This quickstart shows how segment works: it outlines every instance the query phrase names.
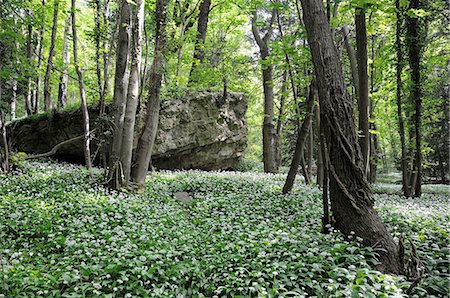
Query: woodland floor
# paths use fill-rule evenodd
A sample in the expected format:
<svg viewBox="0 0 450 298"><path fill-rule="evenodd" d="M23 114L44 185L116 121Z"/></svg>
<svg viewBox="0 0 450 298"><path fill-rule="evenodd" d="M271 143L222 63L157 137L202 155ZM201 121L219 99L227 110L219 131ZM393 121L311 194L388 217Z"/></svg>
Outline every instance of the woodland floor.
<svg viewBox="0 0 450 298"><path fill-rule="evenodd" d="M359 239L345 239L339 232L333 231L326 235L320 232L321 204L319 189L298 182L292 194L286 196L280 195L285 175L227 172L210 173L197 171L179 172L160 172L150 175L144 191L138 194L115 193L95 183L89 184L86 171L78 166L52 163L25 163L22 171L14 175L0 177L0 244L1 264L0 297L257 297L446 297L449 287L449 259L448 240L450 229L449 187L441 185L425 186L423 198L407 200L398 195L399 185L393 184L394 176L387 177L374 188L377 209L395 237L405 234L408 239L412 239L419 255L426 268L426 275L412 293L406 293L411 283L403 278L382 274L370 268L376 261L376 252L361 246ZM184 205L173 198L173 192L186 191L195 199L191 207ZM97 179L101 179L101 171L96 171Z"/></svg>

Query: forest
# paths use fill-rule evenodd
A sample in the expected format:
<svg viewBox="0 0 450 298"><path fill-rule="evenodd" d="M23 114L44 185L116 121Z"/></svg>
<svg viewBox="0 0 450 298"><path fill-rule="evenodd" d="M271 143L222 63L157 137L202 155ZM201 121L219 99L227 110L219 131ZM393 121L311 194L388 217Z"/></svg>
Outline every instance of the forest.
<svg viewBox="0 0 450 298"><path fill-rule="evenodd" d="M450 204L449 132L450 116L450 2L441 0L59 0L0 0L0 297L26 297L450 297Z"/></svg>

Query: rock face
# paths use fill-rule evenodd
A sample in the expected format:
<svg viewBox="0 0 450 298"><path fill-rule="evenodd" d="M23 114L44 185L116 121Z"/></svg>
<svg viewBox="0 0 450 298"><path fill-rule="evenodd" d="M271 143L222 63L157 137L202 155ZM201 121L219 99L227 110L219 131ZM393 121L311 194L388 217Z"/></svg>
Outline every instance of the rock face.
<svg viewBox="0 0 450 298"><path fill-rule="evenodd" d="M181 99L162 101L159 125L152 160L154 167L162 169L202 169L206 170L231 169L236 166L244 152L247 140L247 130L245 115L247 106L243 94L231 93L225 98L221 94L212 92L202 92L198 93L188 93ZM36 154L50 151L56 145L66 140L79 136L83 134L81 110L67 112L55 112L49 115L38 115L13 122L8 126L12 147L17 151ZM61 159L78 162L83 162L82 140L60 148L55 156ZM98 120L98 110L91 108L90 112L92 127L96 127ZM92 152L95 152L99 141L94 139Z"/></svg>

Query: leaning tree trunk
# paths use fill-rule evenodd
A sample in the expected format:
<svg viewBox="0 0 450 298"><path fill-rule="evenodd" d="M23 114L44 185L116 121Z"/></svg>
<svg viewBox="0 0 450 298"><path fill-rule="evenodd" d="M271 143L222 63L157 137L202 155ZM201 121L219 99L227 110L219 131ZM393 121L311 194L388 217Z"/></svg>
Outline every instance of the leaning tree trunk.
<svg viewBox="0 0 450 298"><path fill-rule="evenodd" d="M189 79L189 83L195 82L197 80L196 75L196 71L203 61L205 56L204 51L204 46L206 38L207 28L209 17L211 2L211 0L203 0L200 5L199 10L198 23L196 41L193 58L194 58L191 69Z"/></svg>
<svg viewBox="0 0 450 298"><path fill-rule="evenodd" d="M75 68L78 77L81 102L81 108L83 116L84 136L84 151L86 167L90 173L92 166L90 154L90 135L89 120L89 116L85 94L84 84L83 79L83 74L79 65L78 57L77 44L78 40L77 39L76 23L75 12L75 0L71 0L71 8L72 28L73 50L73 56Z"/></svg>
<svg viewBox="0 0 450 298"><path fill-rule="evenodd" d="M156 36L154 54L154 58L150 73L150 84L149 86L145 120L143 128L138 140L135 157L135 165L132 170L132 179L137 183L139 187L143 187L150 162L159 119L160 99L160 93L164 68L164 55L166 47L166 35L165 30L167 22L167 9L169 0L156 0Z"/></svg>
<svg viewBox="0 0 450 298"><path fill-rule="evenodd" d="M136 4L132 9L133 14L132 29L131 56L131 65L126 107L124 121L122 136L121 160L124 177L124 184L127 185L130 180L132 157L134 132L137 107L139 102L139 81L141 61L142 51L142 38L144 19L144 0L136 0Z"/></svg>
<svg viewBox="0 0 450 298"><path fill-rule="evenodd" d="M52 109L52 97L50 89L50 77L53 66L53 58L55 54L56 36L57 32L58 16L58 12L59 0L55 0L54 5L53 23L52 27L51 42L49 52L44 80L44 110L47 111Z"/></svg>
<svg viewBox="0 0 450 298"><path fill-rule="evenodd" d="M314 104L315 92L317 92L313 82L309 88L309 92L306 104L306 115L303 122L301 127L298 131L298 134L294 153L291 164L291 165L282 191L284 195L292 190L296 175L298 171L301 161L303 157L304 147L307 135L310 128ZM307 175L306 171L304 169L304 175Z"/></svg>
<svg viewBox="0 0 450 298"><path fill-rule="evenodd" d="M369 99L368 86L369 88L368 79L368 58L367 41L366 18L364 9L357 8L355 17L356 33L356 41L357 49L356 53L357 59L357 65L359 81L358 102L358 115L359 143L361 148L363 160L363 168L367 176L368 173L369 165L370 140L369 127Z"/></svg>
<svg viewBox="0 0 450 298"><path fill-rule="evenodd" d="M339 59L339 54L333 42L330 25L328 23L321 0L301 0L304 11L308 12L303 15L317 78L321 112L321 123L325 138L328 151L330 182L330 199L336 227L346 235L355 234L363 239L363 244L374 247L379 253L381 263L379 269L385 272L399 273L400 269L397 246L378 215L373 208L372 196L362 166L362 158L357 139L353 113L353 103L346 89L341 63Z"/></svg>

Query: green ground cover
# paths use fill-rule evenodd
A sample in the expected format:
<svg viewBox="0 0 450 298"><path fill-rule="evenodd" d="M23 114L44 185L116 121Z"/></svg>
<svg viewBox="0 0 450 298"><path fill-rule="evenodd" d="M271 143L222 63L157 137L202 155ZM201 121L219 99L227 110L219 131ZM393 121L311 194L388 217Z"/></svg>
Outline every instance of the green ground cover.
<svg viewBox="0 0 450 298"><path fill-rule="evenodd" d="M116 193L96 184L89 184L85 170L72 165L49 163L27 163L26 170L16 175L0 177L0 238L1 268L0 297L104 297L406 297L446 297L449 285L449 267L448 239L450 228L450 212L446 192L425 193L422 199L407 200L400 197L395 192L383 193L383 185L376 187L376 206L395 238L403 234L413 240L426 269L426 275L412 293L406 294L411 283L403 278L382 274L371 267L376 261L376 251L361 246L359 239L346 239L338 232L334 231L326 235L320 232L321 203L319 189L298 183L293 193L286 196L280 195L285 175L228 172L210 173L197 171L179 172L160 172L150 175L144 192L137 194ZM192 206L186 206L174 199L172 193L186 190L194 199Z"/></svg>

